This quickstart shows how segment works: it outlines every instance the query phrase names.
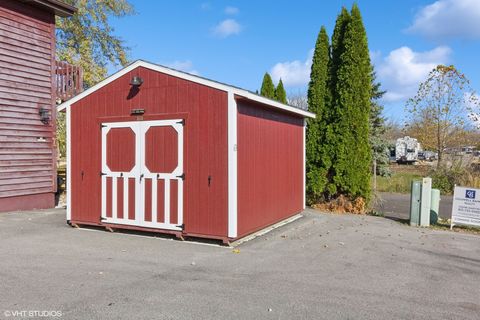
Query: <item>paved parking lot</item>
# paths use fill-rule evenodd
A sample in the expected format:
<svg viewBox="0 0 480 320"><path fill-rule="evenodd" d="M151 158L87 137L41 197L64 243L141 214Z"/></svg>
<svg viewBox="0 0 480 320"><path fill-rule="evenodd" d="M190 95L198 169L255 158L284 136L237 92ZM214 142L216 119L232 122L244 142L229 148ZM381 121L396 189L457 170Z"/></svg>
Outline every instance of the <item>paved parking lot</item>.
<svg viewBox="0 0 480 320"><path fill-rule="evenodd" d="M306 211L301 219L239 246L240 253L235 253L229 248L152 237L74 229L65 225L63 209L30 213L0 214L0 317L14 319L8 312L19 310L60 311L63 319L478 319L480 312L480 236L411 227L384 218L365 216L319 214L313 211Z"/></svg>

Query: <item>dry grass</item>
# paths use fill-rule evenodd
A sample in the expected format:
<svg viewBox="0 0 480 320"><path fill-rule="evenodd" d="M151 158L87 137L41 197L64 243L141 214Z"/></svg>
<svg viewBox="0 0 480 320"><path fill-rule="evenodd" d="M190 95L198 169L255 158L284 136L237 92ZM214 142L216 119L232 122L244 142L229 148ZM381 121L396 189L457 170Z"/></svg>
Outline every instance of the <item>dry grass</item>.
<svg viewBox="0 0 480 320"><path fill-rule="evenodd" d="M320 211L324 211L343 214L344 213L365 214L367 210L366 209L366 202L364 198L359 197L352 201L348 198L342 195L337 198L328 202L320 203L311 206Z"/></svg>

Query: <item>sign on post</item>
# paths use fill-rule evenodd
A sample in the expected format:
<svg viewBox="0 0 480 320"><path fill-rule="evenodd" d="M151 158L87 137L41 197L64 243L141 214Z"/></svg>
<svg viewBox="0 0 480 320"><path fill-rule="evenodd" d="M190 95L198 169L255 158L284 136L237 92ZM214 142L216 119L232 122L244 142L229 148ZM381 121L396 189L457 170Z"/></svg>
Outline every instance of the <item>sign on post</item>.
<svg viewBox="0 0 480 320"><path fill-rule="evenodd" d="M455 186L454 192L451 223L451 228L456 224L480 226L480 190L472 188Z"/></svg>

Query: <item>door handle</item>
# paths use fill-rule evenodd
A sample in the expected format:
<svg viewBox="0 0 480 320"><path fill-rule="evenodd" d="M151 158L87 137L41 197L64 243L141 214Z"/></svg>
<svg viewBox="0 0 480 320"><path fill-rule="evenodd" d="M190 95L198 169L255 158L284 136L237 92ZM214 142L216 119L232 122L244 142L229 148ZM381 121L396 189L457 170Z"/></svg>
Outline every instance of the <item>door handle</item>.
<svg viewBox="0 0 480 320"><path fill-rule="evenodd" d="M140 184L144 176L143 172L140 176L139 182Z"/></svg>

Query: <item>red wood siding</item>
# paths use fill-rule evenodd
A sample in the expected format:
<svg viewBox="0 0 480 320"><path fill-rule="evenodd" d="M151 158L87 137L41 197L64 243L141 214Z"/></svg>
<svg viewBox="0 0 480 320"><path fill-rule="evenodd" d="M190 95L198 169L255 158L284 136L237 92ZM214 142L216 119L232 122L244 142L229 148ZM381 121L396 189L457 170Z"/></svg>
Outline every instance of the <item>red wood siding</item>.
<svg viewBox="0 0 480 320"><path fill-rule="evenodd" d="M55 144L53 135L55 119L47 126L40 121L39 107L50 109L53 117L55 113L52 92L52 72L54 57L54 14L18 1L10 0L1 0L0 5L0 204L10 202L9 209L14 208L17 202L17 208L27 209L36 207L34 203L29 207L27 198L18 197L36 194L55 192ZM42 198L41 206L45 208L45 201L50 201L50 208L54 204L52 195ZM6 206L0 205L0 211L6 211Z"/></svg>
<svg viewBox="0 0 480 320"><path fill-rule="evenodd" d="M238 101L237 136L238 164L238 237L243 236L298 213L302 211L303 206L303 119L285 114L272 110L267 110L263 107L242 101Z"/></svg>
<svg viewBox="0 0 480 320"><path fill-rule="evenodd" d="M171 127L152 127L146 132L145 143L145 163L150 172L165 173L170 173L174 171L178 164L178 136L176 131Z"/></svg>
<svg viewBox="0 0 480 320"><path fill-rule="evenodd" d="M135 133L129 128L114 128L108 131L106 145L107 145L106 158L107 165L112 171L121 172L129 172L135 165L135 147L136 149Z"/></svg>
<svg viewBox="0 0 480 320"><path fill-rule="evenodd" d="M227 93L144 68L139 68L105 86L75 103L71 107L71 218L73 222L100 224L101 208L101 135L100 124L102 117L112 123L112 117L116 117L120 121L131 121L138 118L130 116L131 109L145 108L144 120L186 118L184 130L184 170L186 177L184 183L184 220L186 233L222 237L227 237L228 212L227 199ZM138 75L145 80L138 93L131 92L130 80L133 75ZM163 208L163 188L159 184L157 208ZM175 222L177 208L172 204L172 218ZM171 203L175 203L177 193L171 192ZM164 213L159 209L158 221L163 221ZM212 177L210 188L207 181L209 175ZM133 200L133 195L128 203L131 207ZM164 165L169 166L167 160Z"/></svg>

